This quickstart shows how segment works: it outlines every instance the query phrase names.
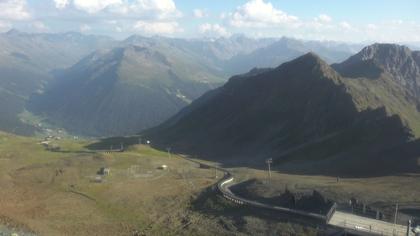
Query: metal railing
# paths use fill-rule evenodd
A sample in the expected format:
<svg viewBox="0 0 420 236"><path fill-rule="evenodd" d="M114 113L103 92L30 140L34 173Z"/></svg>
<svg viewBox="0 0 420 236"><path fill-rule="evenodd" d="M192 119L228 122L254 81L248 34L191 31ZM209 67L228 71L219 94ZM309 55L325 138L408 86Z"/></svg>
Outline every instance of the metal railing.
<svg viewBox="0 0 420 236"><path fill-rule="evenodd" d="M284 213L288 213L301 216L308 217L327 222L327 215L323 215L306 211L277 206L254 201L237 196L230 191L226 185L230 184L234 179L229 172L225 172L225 176L219 181L218 185L218 189L223 195L227 199L236 203L248 205L256 207L269 209L271 210L280 211Z"/></svg>

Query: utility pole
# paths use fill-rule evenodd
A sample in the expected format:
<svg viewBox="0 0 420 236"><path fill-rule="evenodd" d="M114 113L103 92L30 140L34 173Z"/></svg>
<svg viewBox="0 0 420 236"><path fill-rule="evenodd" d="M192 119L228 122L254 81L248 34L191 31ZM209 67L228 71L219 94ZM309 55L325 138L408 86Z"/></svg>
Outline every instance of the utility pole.
<svg viewBox="0 0 420 236"><path fill-rule="evenodd" d="M125 144L121 143L120 150L123 151L124 151L124 145Z"/></svg>
<svg viewBox="0 0 420 236"><path fill-rule="evenodd" d="M396 235L396 227L397 221L398 207L398 201L396 204L395 213L394 220L394 224L393 235Z"/></svg>
<svg viewBox="0 0 420 236"><path fill-rule="evenodd" d="M167 149L168 157L171 158L171 152L170 154L171 148L169 146Z"/></svg>
<svg viewBox="0 0 420 236"><path fill-rule="evenodd" d="M411 220L412 219L408 220L407 229L406 236L409 236L410 235L411 227Z"/></svg>
<svg viewBox="0 0 420 236"><path fill-rule="evenodd" d="M268 158L270 159L266 159L266 162L268 166L268 176L270 180L271 178L271 165L273 161L272 158Z"/></svg>
<svg viewBox="0 0 420 236"><path fill-rule="evenodd" d="M397 222L398 208L398 201L396 204L395 214L394 221L394 228L396 226Z"/></svg>

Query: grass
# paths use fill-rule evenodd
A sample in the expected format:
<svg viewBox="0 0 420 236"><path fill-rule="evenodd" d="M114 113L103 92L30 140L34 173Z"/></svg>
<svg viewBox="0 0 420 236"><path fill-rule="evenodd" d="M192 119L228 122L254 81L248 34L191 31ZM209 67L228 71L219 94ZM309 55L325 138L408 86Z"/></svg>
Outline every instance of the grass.
<svg viewBox="0 0 420 236"><path fill-rule="evenodd" d="M61 148L61 152L45 151L36 138L29 138L0 133L0 212L0 219L11 219L12 223L41 235L132 235L136 232L152 235L251 235L280 233L300 235L309 235L317 233L313 228L299 224L280 220L272 220L269 213L243 209L229 203L215 193L209 190L215 182L213 169L200 169L197 164L185 160L176 155L169 158L167 153L153 149L145 145L131 145L126 152L109 154L95 152L87 148L93 142L84 140L63 140L55 141ZM261 183L252 190L264 196L274 196L282 192L286 185L292 190L318 190L329 198L344 203L352 196L368 203L379 203L392 208L395 201L415 203L420 201L420 187L417 187L420 175L406 175L369 178L342 178L338 183L335 177L282 174L274 170L272 180L269 184L264 183L267 175L266 171L246 168L233 168L232 171L238 182L255 178ZM102 183L93 182L100 167L109 167L111 171L109 176L105 176ZM168 170L157 169L163 164L168 165Z"/></svg>
<svg viewBox="0 0 420 236"><path fill-rule="evenodd" d="M190 214L188 206L192 196L203 189L214 183L213 174L210 170L200 169L188 162L176 157L169 160L166 153L157 151L145 146L133 146L129 152L108 154L100 153L93 153L84 147L89 143L85 141L62 140L56 141L61 147L62 152L51 152L44 150L37 139L26 138L0 133L0 185L3 189L0 193L0 216L5 216L30 229L41 235L94 235L99 234L128 235L137 230L153 235L167 234L181 226L182 216L191 215L198 219L204 218L198 214ZM111 167L111 174L104 178L104 183L93 183L92 179L96 176L96 171L103 166ZM166 171L156 169L166 163L170 168ZM192 185L182 178L181 171L187 176ZM133 173L129 173L128 168L138 166ZM61 174L57 174L59 170L63 170Z"/></svg>
<svg viewBox="0 0 420 236"><path fill-rule="evenodd" d="M404 90L398 86L397 86L395 82L383 75L380 79L373 80L371 79L349 79L345 81L350 91L355 94L354 99L360 110L364 110L368 108L375 109L382 106L385 106L388 114L391 115L398 114L404 122L408 124L413 131L413 134L418 138L420 134L420 114L417 110L415 101L413 101L413 98L408 98L405 94Z"/></svg>
<svg viewBox="0 0 420 236"><path fill-rule="evenodd" d="M253 185L247 187L248 191L252 191L256 195L264 197L270 197L279 196L286 188L294 192L304 192L316 190L322 193L324 196L337 202L343 206L347 204L352 197L359 201L372 206L384 212L388 212L392 214L395 209L395 205L398 201L401 206L420 206L420 187L418 184L420 181L420 174L393 175L377 177L363 178L339 178L338 183L336 177L317 175L306 175L286 174L275 171L277 170L272 171L272 178L268 183L267 178L267 171L244 168L236 168L233 171L239 182L254 178L258 181L253 182Z"/></svg>
<svg viewBox="0 0 420 236"><path fill-rule="evenodd" d="M122 153L99 153L89 149L92 145L91 141L66 139L55 141L61 148L60 152L48 152L39 144L40 140L0 133L0 207L0 219L8 219L20 228L41 235L134 235L138 234L151 235L254 235L263 234L310 235L316 232L312 227L291 223L271 220L266 215L240 208L228 202L214 192L207 192L216 181L213 170L199 168L198 164L187 161L174 154L170 159L167 153L153 149L146 145L131 144L127 151ZM109 176L105 176L102 183L93 182L100 167L109 167L111 171ZM157 169L163 164L169 166L167 170ZM0 225L6 225L4 221L0 220ZM204 199L201 206L198 199ZM106 140L109 145L112 140ZM119 138L112 141L121 141ZM241 213L246 213L242 218Z"/></svg>

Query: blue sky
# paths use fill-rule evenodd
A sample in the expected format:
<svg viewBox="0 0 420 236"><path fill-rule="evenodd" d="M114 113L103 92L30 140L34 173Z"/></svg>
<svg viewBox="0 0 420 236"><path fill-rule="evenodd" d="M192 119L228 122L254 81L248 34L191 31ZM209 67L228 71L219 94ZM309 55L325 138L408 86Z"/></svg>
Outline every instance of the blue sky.
<svg viewBox="0 0 420 236"><path fill-rule="evenodd" d="M172 37L228 37L234 34L243 34L253 37L277 37L286 36L312 40L330 40L356 42L372 41L389 42L420 42L420 2L415 0L355 0L349 1L337 0L200 0L49 0L0 0L0 31L6 31L13 28L25 31L38 32L54 32L77 31L89 34L104 34L119 38L123 38L133 34L150 35L162 35Z"/></svg>

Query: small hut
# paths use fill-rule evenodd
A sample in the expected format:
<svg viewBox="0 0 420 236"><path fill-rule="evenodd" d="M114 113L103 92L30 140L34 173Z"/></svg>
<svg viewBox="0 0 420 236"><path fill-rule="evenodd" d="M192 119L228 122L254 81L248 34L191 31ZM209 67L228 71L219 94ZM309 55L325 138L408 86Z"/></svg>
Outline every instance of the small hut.
<svg viewBox="0 0 420 236"><path fill-rule="evenodd" d="M101 176L108 175L110 174L110 168L102 167L101 167L97 173L99 175L103 175Z"/></svg>
<svg viewBox="0 0 420 236"><path fill-rule="evenodd" d="M209 165L200 163L199 166L199 168L204 169L210 169L210 166Z"/></svg>
<svg viewBox="0 0 420 236"><path fill-rule="evenodd" d="M96 176L93 180L93 182L98 183L102 183L102 177L100 176Z"/></svg>
<svg viewBox="0 0 420 236"><path fill-rule="evenodd" d="M168 168L168 166L163 164L164 165L159 166L158 169L163 170L167 170Z"/></svg>

